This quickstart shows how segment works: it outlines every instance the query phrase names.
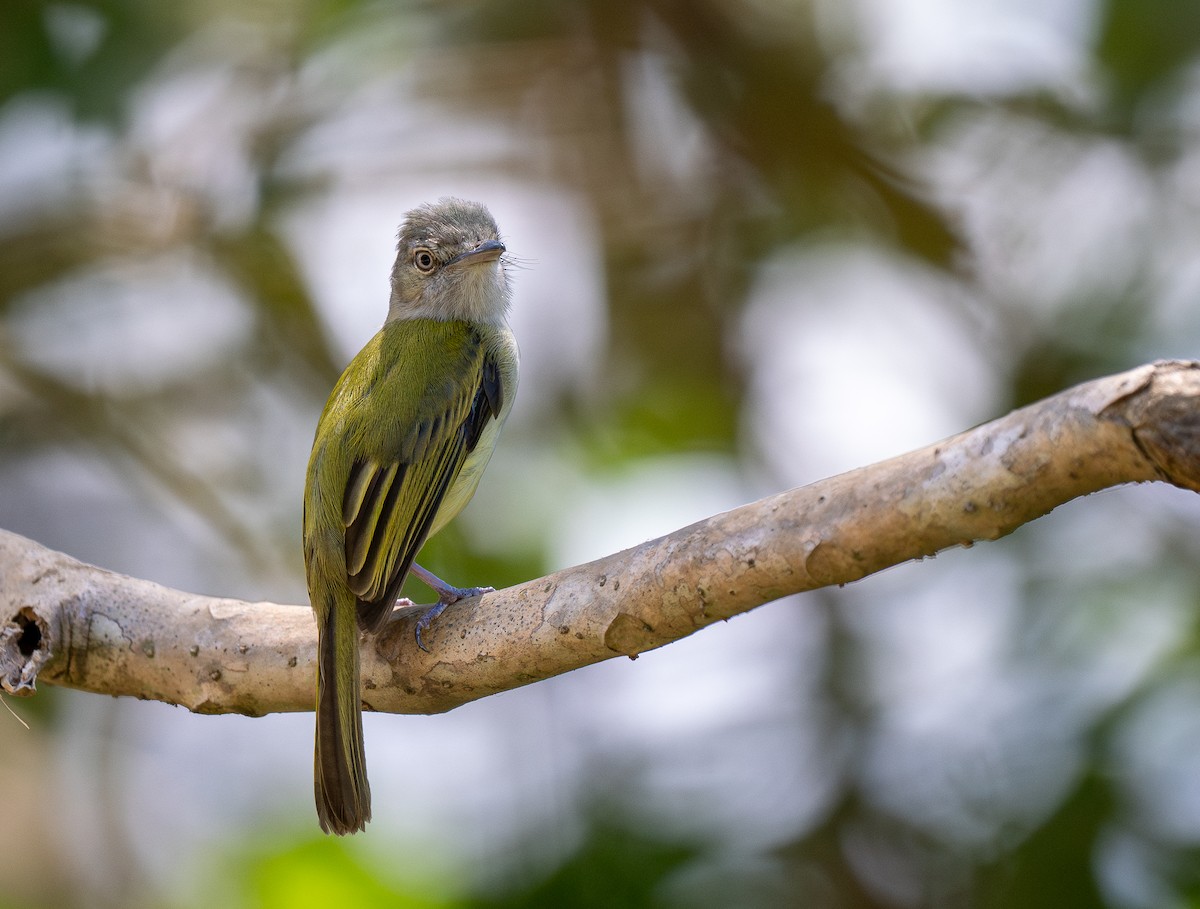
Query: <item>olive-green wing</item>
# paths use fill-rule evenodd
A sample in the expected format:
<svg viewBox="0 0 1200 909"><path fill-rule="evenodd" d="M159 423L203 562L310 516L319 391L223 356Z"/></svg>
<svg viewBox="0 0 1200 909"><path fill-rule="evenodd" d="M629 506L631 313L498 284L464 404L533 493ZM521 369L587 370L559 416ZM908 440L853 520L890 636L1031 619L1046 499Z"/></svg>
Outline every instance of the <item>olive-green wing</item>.
<svg viewBox="0 0 1200 909"><path fill-rule="evenodd" d="M447 380L442 387L457 387L456 394L423 408L411 425L398 427L373 455L356 459L350 471L343 500L342 516L345 527L345 550L348 587L357 596L359 627L377 632L389 615L412 564L427 538L441 503L490 420L497 418L503 408L503 390L495 358L476 337L470 349L463 351L465 362L449 363Z"/></svg>

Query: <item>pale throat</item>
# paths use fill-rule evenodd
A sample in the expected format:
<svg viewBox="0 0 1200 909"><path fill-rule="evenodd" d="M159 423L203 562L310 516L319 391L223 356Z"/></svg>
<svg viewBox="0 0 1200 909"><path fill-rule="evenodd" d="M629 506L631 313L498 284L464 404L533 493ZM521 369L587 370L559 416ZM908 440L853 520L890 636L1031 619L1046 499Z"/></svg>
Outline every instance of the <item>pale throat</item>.
<svg viewBox="0 0 1200 909"><path fill-rule="evenodd" d="M501 263L497 261L469 266L461 272L450 276L450 280L425 285L416 299L406 299L401 296L397 287L393 287L387 322L402 319L432 319L440 321L464 321L504 326L511 295Z"/></svg>

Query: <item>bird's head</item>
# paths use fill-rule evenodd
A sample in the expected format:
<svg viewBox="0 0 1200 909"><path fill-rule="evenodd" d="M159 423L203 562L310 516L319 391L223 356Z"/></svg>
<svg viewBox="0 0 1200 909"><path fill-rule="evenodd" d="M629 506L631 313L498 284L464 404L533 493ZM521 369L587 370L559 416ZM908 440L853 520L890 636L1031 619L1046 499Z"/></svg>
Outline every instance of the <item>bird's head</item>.
<svg viewBox="0 0 1200 909"><path fill-rule="evenodd" d="M408 212L399 230L396 260L391 273L392 292L388 320L422 318L502 324L510 302L510 290L502 256L506 252L495 221L484 205L453 198L444 198L433 204L426 204Z"/></svg>

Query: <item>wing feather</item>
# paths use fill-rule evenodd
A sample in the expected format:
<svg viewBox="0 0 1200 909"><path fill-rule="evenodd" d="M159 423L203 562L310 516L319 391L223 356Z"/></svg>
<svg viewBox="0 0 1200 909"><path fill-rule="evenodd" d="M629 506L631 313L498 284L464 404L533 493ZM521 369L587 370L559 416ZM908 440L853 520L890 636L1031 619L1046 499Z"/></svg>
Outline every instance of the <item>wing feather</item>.
<svg viewBox="0 0 1200 909"><path fill-rule="evenodd" d="M394 553L403 553L403 560L397 559L388 574L388 585L381 599L381 603L392 604L399 597L401 589L413 562L417 554L427 538L439 505L444 498L457 472L457 468L453 471L444 469L439 472L438 485L424 501L422 511L408 528L408 533L402 545L396 549ZM460 468L464 456L455 454L453 459Z"/></svg>
<svg viewBox="0 0 1200 909"><path fill-rule="evenodd" d="M366 459L360 458L352 465L343 500L343 524L348 527L353 524L366 498L371 484L377 480L378 470L378 465L372 463Z"/></svg>
<svg viewBox="0 0 1200 909"><path fill-rule="evenodd" d="M487 357L483 365L482 381L480 390L486 403L486 411L488 415L498 418L503 411L504 401L504 389L498 363L494 357ZM480 420L472 447L478 441L478 437L487 421L486 417ZM484 403L479 400L477 395L476 405Z"/></svg>
<svg viewBox="0 0 1200 909"><path fill-rule="evenodd" d="M395 511L395 503L403 488L405 466L395 461L375 472L380 481L374 485L368 507L361 511L356 522L346 528L347 579L349 588L362 600L376 599L374 586L389 524Z"/></svg>
<svg viewBox="0 0 1200 909"><path fill-rule="evenodd" d="M351 511L349 497L344 505L343 512L346 525L346 560L349 585L357 596L356 581L371 560L380 519L386 512L388 498L399 485L396 481L401 466L397 461L384 465L372 464L366 465L357 473L370 479L358 485L362 486L358 506ZM352 484L347 490L347 497L356 490Z"/></svg>
<svg viewBox="0 0 1200 909"><path fill-rule="evenodd" d="M359 600L359 624L364 630L377 631L388 617L412 564L428 536L440 506L489 422L501 413L503 394L497 365L476 336L461 365L476 377L461 383L459 396L445 401L441 410L427 413L400 437L394 460L379 463L376 459L355 464L347 481L342 512L345 528L345 549L348 585Z"/></svg>

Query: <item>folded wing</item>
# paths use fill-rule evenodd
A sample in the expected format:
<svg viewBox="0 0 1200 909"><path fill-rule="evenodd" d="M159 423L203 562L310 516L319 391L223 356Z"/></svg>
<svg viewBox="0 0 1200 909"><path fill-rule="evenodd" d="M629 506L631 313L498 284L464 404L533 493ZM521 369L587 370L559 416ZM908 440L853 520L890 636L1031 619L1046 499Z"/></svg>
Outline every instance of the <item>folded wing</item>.
<svg viewBox="0 0 1200 909"><path fill-rule="evenodd" d="M480 343L467 352L466 362L448 370L444 389L454 389L445 396L427 395L420 416L408 426L397 426L385 448L395 450L357 459L351 467L343 499L342 518L345 528L345 549L348 586L358 599L358 623L363 630L379 631L390 613L415 558L427 538L439 508L489 421L498 417L503 407L503 393L497 365Z"/></svg>

